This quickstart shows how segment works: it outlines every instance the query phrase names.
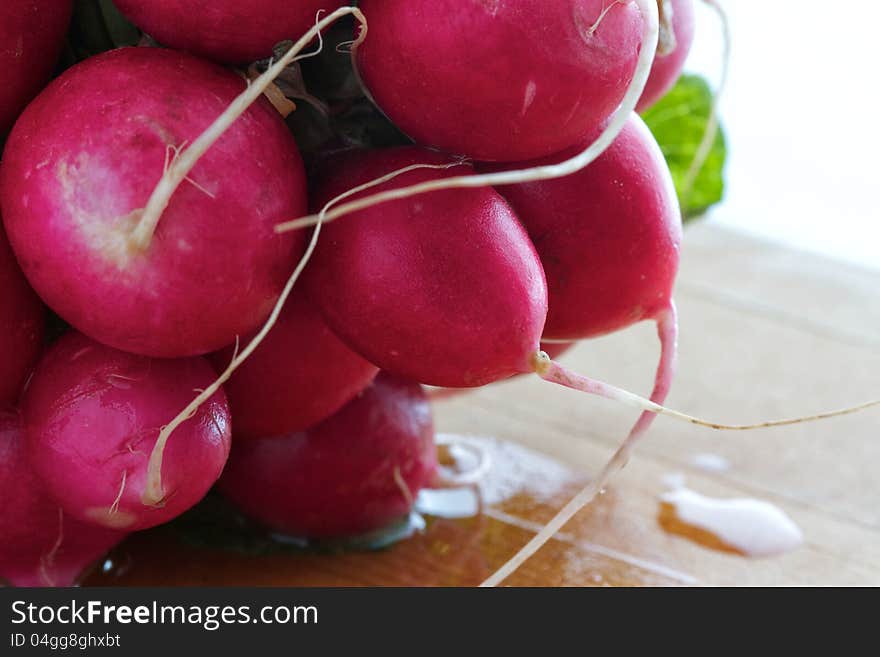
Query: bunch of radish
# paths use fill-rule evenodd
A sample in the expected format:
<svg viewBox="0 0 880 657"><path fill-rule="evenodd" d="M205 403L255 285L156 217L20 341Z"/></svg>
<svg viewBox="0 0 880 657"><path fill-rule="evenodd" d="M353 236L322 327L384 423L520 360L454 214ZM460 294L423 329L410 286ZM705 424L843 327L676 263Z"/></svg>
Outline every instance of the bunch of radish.
<svg viewBox="0 0 880 657"><path fill-rule="evenodd" d="M693 0L365 0L341 9L328 0L219 0L194 13L184 0L115 0L119 9L154 41L95 55L67 69L36 95L58 53L71 2L63 0L7 0L0 11L0 61L14 82L0 90L0 134L14 121L0 164L0 338L5 355L0 365L0 493L4 500L0 576L13 584L68 584L124 535L168 522L197 504L214 485L233 504L274 533L320 540L373 531L410 512L418 492L437 478L430 406L421 385L471 389L523 373L634 405L646 412L594 486L600 487L622 464L657 412L686 417L662 407L674 372L677 327L672 292L679 261L681 218L673 183L657 143L634 110L654 103L678 78L693 35ZM330 140L304 164L300 146L273 103L334 22L352 18L351 61L362 91L407 138L397 147L351 149ZM643 320L656 321L663 351L651 401L569 371L550 358L571 343L616 331ZM43 325L48 311L70 328L58 339L44 339ZM544 539L596 493L588 489L547 528Z"/></svg>

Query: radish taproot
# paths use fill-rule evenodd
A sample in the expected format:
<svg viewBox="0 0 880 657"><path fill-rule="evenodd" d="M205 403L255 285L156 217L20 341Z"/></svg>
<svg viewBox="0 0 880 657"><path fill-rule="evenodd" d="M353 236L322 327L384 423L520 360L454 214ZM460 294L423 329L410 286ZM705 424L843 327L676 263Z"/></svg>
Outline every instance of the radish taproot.
<svg viewBox="0 0 880 657"><path fill-rule="evenodd" d="M23 397L22 407L26 426L30 461L57 502L71 515L84 522L127 531L139 530L167 522L198 502L219 477L227 459L230 445L230 414L224 394L219 391L177 430L177 439L166 449L163 473L164 496L160 504L146 505L142 502L149 457L161 429L194 394L211 383L216 376L205 358L156 359L128 354L100 344L76 332L70 332L57 341L42 358Z"/></svg>
<svg viewBox="0 0 880 657"><path fill-rule="evenodd" d="M306 207L304 171L294 140L279 116L265 98L252 105L201 158L160 214L147 221L143 209L166 168L173 167L177 152L203 132L246 86L235 74L185 54L157 48L125 48L95 56L66 71L32 102L12 130L4 155L0 193L7 233L27 278L47 304L74 327L106 345L149 356L172 357L199 355L222 348L258 326L269 314L304 244L304 234L273 235L273 225L282 219L302 214Z"/></svg>
<svg viewBox="0 0 880 657"><path fill-rule="evenodd" d="M680 76L693 42L695 25L694 8L694 0L660 0L660 12L661 26L659 47L648 79L636 109L640 112L649 108L672 88Z"/></svg>
<svg viewBox="0 0 880 657"><path fill-rule="evenodd" d="M431 401L438 401L456 397L466 392L471 389L465 388L434 388L427 391L428 396ZM542 342L540 348L552 358L555 359L575 346L577 343L566 343L562 342L558 343L553 342L549 343ZM526 372L514 376L526 376Z"/></svg>
<svg viewBox="0 0 880 657"><path fill-rule="evenodd" d="M4 0L0 5L0 69L3 73L3 81L0 85L0 144L21 111L49 79L64 44L64 36L71 18L73 0Z"/></svg>
<svg viewBox="0 0 880 657"><path fill-rule="evenodd" d="M295 293L288 301L274 327L250 358L239 367L224 387L234 419L234 434L236 439L270 437L303 430L332 415L366 387L379 371L376 367L349 349L330 329L313 303L303 293ZM234 346L212 355L211 360L220 372L227 367L236 353ZM243 341L248 342L254 336L247 336Z"/></svg>
<svg viewBox="0 0 880 657"><path fill-rule="evenodd" d="M481 160L511 161L545 156L570 146L598 128L622 101L635 72L644 30L640 3L600 0L363 0L358 4L370 22L370 36L354 50L355 65L369 95L394 123L417 142Z"/></svg>
<svg viewBox="0 0 880 657"><path fill-rule="evenodd" d="M418 491L434 482L437 466L432 417L429 403L420 386L381 372L371 385L334 415L305 431L284 436L236 442L219 486L222 493L241 510L276 532L295 537L324 539L354 536L382 528L411 511Z"/></svg>
<svg viewBox="0 0 880 657"><path fill-rule="evenodd" d="M115 4L136 25L165 46L190 52L222 63L246 63L269 57L273 54L273 47L280 42L297 37L313 25L319 10L329 11L344 3L339 0L250 0L246 3L239 0L216 0L200 3L196 12L190 0L115 0Z"/></svg>
<svg viewBox="0 0 880 657"><path fill-rule="evenodd" d="M72 586L87 568L125 537L125 533L80 522L63 512L60 506L49 495L43 482L32 469L27 457L25 439L19 412L0 412L0 497L3 501L3 512L0 517L0 578L15 586Z"/></svg>
<svg viewBox="0 0 880 657"><path fill-rule="evenodd" d="M4 356L0 360L0 408L16 403L25 378L41 348L45 325L45 311L42 303L27 283L9 246L3 228L0 224L0 350Z"/></svg>

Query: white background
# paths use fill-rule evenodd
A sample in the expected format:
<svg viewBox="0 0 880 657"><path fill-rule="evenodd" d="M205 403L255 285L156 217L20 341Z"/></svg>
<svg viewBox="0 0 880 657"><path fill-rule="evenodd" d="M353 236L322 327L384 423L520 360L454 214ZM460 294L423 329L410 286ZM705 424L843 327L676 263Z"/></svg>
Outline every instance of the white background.
<svg viewBox="0 0 880 657"><path fill-rule="evenodd" d="M730 142L726 201L711 213L710 222L738 228L801 249L880 269L880 129L878 123L880 104L880 4L871 0L830 1L804 0L769 2L762 0L721 0L730 18L734 42L729 83L720 113ZM720 77L721 31L715 13L697 0L697 32L687 68L705 74L714 86Z"/></svg>

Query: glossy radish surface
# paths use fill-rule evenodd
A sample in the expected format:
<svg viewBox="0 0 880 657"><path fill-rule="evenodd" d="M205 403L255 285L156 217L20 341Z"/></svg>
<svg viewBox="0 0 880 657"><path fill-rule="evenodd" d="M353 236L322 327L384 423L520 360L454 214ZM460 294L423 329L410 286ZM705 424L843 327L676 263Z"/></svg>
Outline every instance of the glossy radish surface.
<svg viewBox="0 0 880 657"><path fill-rule="evenodd" d="M243 63L270 57L276 44L286 40L295 40L315 24L317 12L321 10L330 11L346 3L330 0L214 0L199 3L196 8L190 0L115 0L115 4L130 20L165 46L190 52L218 62Z"/></svg>
<svg viewBox="0 0 880 657"><path fill-rule="evenodd" d="M60 506L48 495L45 485L33 470L27 458L25 440L19 413L0 411L0 497L3 501L3 511L0 515L0 578L15 586L72 586L83 572L124 537L124 533L80 522L63 512Z"/></svg>
<svg viewBox="0 0 880 657"><path fill-rule="evenodd" d="M356 351L382 369L422 383L447 387L475 387L531 369L530 357L537 349L546 314L546 279L533 246L508 205L496 191L485 188L446 190L366 209L327 225L305 277L312 299L319 305L329 325ZM416 163L442 165L451 162L444 156L415 146L347 154L334 162L329 174L313 195L314 208L354 186ZM447 169L410 171L370 192L470 171L467 165Z"/></svg>
<svg viewBox="0 0 880 657"><path fill-rule="evenodd" d="M570 146L600 126L620 103L633 76L642 38L642 17L635 3L596 0L364 0L358 4L370 23L367 38L354 52L357 69L369 95L393 122L417 142L477 159L509 161L545 156Z"/></svg>
<svg viewBox="0 0 880 657"><path fill-rule="evenodd" d="M196 390L207 387L216 377L209 363L203 358L176 359L153 359L124 353L97 343L73 331L60 338L42 358L24 396L23 405L30 461L57 502L70 514L84 522L122 530L138 530L167 522L200 501L219 477L228 456L230 441L230 414L224 394L217 393L178 429L166 450L162 474L165 494L162 505L146 506L142 502L149 456L162 426L193 398Z"/></svg>
<svg viewBox="0 0 880 657"><path fill-rule="evenodd" d="M0 5L0 69L3 78L0 87L0 145L18 115L47 82L61 52L73 5L72 0L4 0Z"/></svg>
<svg viewBox="0 0 880 657"><path fill-rule="evenodd" d="M246 86L236 74L187 55L158 48L124 48L92 57L63 73L27 108L9 137L0 174L0 199L8 236L27 278L47 304L74 327L98 341L134 353L164 357L192 356L220 349L265 321L304 245L302 232L276 236L272 227L281 220L301 215L306 210L304 172L295 142L278 114L264 98L253 106L210 148L172 198L148 244L141 246L131 240L142 210L176 150L199 135Z"/></svg>
<svg viewBox="0 0 880 657"><path fill-rule="evenodd" d="M44 306L24 278L6 239L5 233L0 224L0 351L3 355L0 359L0 408L15 403L28 372L41 348L45 325L45 313Z"/></svg>
<svg viewBox="0 0 880 657"><path fill-rule="evenodd" d="M529 233L544 266L549 290L549 311L543 338L560 340L577 340L616 331L641 320L654 319L668 307L679 264L682 229L677 197L667 165L651 133L635 113L616 140L596 161L578 173L559 179L499 187ZM537 163L543 164L565 159L566 152ZM537 164L532 162L510 166Z"/></svg>
<svg viewBox="0 0 880 657"><path fill-rule="evenodd" d="M236 439L276 436L305 429L332 415L368 385L379 371L376 367L349 349L330 329L313 303L303 293L295 293L287 302L275 326L251 357L242 364L224 386L234 419L234 432ZM218 371L226 369L236 350L231 347L212 355L211 359ZM248 335L240 344L245 344L250 340Z"/></svg>
<svg viewBox="0 0 880 657"><path fill-rule="evenodd" d="M244 512L277 532L292 536L314 538L332 538L353 536L381 528L408 513L419 490L433 482L437 466L430 406L420 386L381 372L371 385L334 415L308 430L281 437L236 442L220 485L222 493Z"/></svg>

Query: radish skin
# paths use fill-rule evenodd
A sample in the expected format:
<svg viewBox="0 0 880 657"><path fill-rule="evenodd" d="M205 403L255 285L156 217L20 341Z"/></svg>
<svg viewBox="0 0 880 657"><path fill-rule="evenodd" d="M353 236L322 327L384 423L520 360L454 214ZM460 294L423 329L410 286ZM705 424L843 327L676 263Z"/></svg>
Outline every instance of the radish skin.
<svg viewBox="0 0 880 657"><path fill-rule="evenodd" d="M682 233L681 215L672 178L660 148L641 118L634 113L610 147L589 166L564 178L505 186L499 189L528 231L544 266L548 282L549 308L543 339L568 341L595 337L623 329L642 320L652 320L668 308L679 265ZM523 168L555 163L583 149L578 146L547 159L505 166ZM480 170L498 170L494 165L477 165Z"/></svg>
<svg viewBox="0 0 880 657"><path fill-rule="evenodd" d="M48 80L59 57L71 16L73 4L72 0L4 0L0 5L0 69L3 73L3 81L0 85L0 145L19 114Z"/></svg>
<svg viewBox="0 0 880 657"><path fill-rule="evenodd" d="M78 330L109 346L148 356L177 357L197 355L220 349L261 324L270 312L297 257L302 253L305 237L302 233L277 238L272 227L282 218L306 210L304 169L294 141L281 118L264 98L253 104L188 174L146 242L132 242L141 212L166 167L172 167L177 150L200 135L246 85L233 73L184 54L157 48L124 48L93 57L66 71L31 103L9 137L0 174L0 200L8 236L26 276L48 305Z"/></svg>
<svg viewBox="0 0 880 657"><path fill-rule="evenodd" d="M4 356L0 360L0 408L16 403L25 379L41 349L45 326L45 311L42 303L27 283L9 246L4 231L0 224L0 350Z"/></svg>
<svg viewBox="0 0 880 657"><path fill-rule="evenodd" d="M347 201L349 194L342 195L328 202L319 213L285 222L276 226L276 232L284 233L305 227L329 223L349 214L395 200L400 200L445 189L475 188L507 185L565 177L586 167L604 152L624 127L636 105L649 75L657 46L659 26L656 0L633 0L641 12L643 27L642 41L632 80L619 106L608 118L604 128L596 139L581 152L564 162L532 168L503 171L477 175L471 174L433 179L403 187L389 188L368 196L361 195L353 200ZM418 167L411 165L400 171L387 174L381 180L393 178ZM362 20L363 29L354 45L355 50L365 39L366 21ZM381 181L376 180L364 184L364 188L376 185Z"/></svg>
<svg viewBox="0 0 880 657"><path fill-rule="evenodd" d="M339 0L217 0L200 3L195 12L191 0L115 0L115 4L136 25L165 46L189 52L221 63L246 63L272 56L274 45L305 32L315 23L315 18L319 10L328 11L340 5Z"/></svg>
<svg viewBox="0 0 880 657"><path fill-rule="evenodd" d="M232 376L224 386L234 420L234 433L237 440L276 436L304 430L332 415L370 384L378 372L376 367L349 349L330 329L313 303L301 292L289 299L273 329L255 352ZM211 360L217 370L222 372L232 360L236 351L234 346L212 355ZM251 341L254 336L248 336L244 341Z"/></svg>
<svg viewBox="0 0 880 657"><path fill-rule="evenodd" d="M166 451L164 481L166 493L161 505L147 506L140 501L146 484L149 457L161 429L191 397L194 390L205 388L214 378L213 370L204 358L154 359L124 353L97 343L74 331L60 338L42 358L25 393L22 406L27 429L29 459L54 499L71 515L81 521L113 529L132 531L148 528L169 521L201 500L219 477L227 459L230 445L230 413L223 391L213 396L195 415L178 429L178 437Z"/></svg>
<svg viewBox="0 0 880 657"><path fill-rule="evenodd" d="M142 214L136 230L145 227L150 235L174 193L200 159L245 111L258 101L275 79L293 62L308 56L298 54L316 37L320 37L321 31L340 18L351 15L363 26L359 39L367 38L367 25L364 16L356 7L342 7L320 21L291 47L288 52L251 83L193 144L181 152L179 160L175 161L154 189ZM146 488L142 499L145 504L158 505L165 496L162 480L162 466L164 450L171 435L214 394L218 392L239 366L247 360L269 333L277 321L285 303L313 253L320 235L322 221L319 220L303 255L286 282L266 321L254 337L232 361L213 383L203 390L163 428L150 456ZM348 194L341 194L340 199L346 198Z"/></svg>
<svg viewBox="0 0 880 657"><path fill-rule="evenodd" d="M324 227L324 241L318 246L304 280L311 297L321 309L330 327L354 349L383 370L427 384L445 387L477 387L530 369L529 356L537 349L546 314L546 284L537 253L508 205L492 188L485 188L439 191L423 199L409 199L358 212L357 216ZM317 207L348 189L416 163L442 165L450 161L446 156L414 146L346 154L334 161L331 174L313 193ZM452 169L421 169L408 172L384 186L442 179L467 166L461 165Z"/></svg>
<svg viewBox="0 0 880 657"><path fill-rule="evenodd" d="M125 537L125 533L82 523L67 515L48 494L43 483L33 470L28 462L21 418L18 412L0 412L0 497L3 501L3 512L0 516L0 578L15 586L23 587L72 586L91 565Z"/></svg>
<svg viewBox="0 0 880 657"><path fill-rule="evenodd" d="M598 128L622 101L635 72L643 35L643 19L635 3L593 0L362 0L358 5L371 22L371 36L353 51L355 66L370 96L400 129L421 144L482 160L513 161L545 156L570 146Z"/></svg>
<svg viewBox="0 0 880 657"><path fill-rule="evenodd" d="M410 512L419 490L430 485L436 475L437 465L430 405L419 385L381 373L371 385L337 413L308 430L281 437L237 442L219 486L222 493L240 509L276 532L296 537L331 538L354 536L381 528Z"/></svg>

